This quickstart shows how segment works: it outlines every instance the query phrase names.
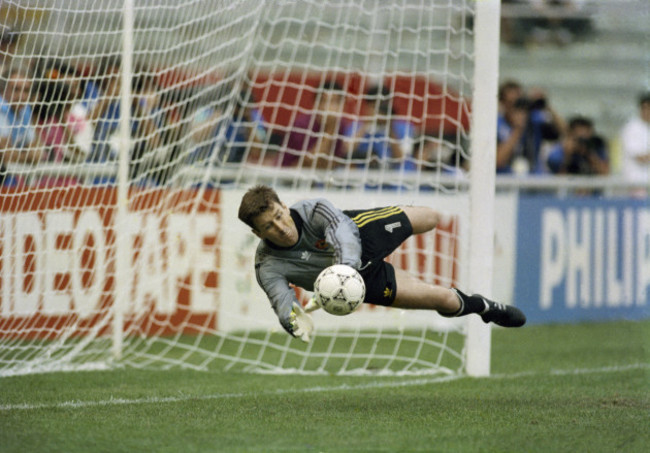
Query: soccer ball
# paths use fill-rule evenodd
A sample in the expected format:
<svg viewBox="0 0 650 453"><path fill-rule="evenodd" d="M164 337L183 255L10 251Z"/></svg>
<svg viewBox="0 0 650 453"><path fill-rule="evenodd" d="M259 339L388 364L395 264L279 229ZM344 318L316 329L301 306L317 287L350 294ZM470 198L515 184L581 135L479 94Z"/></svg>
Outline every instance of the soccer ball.
<svg viewBox="0 0 650 453"><path fill-rule="evenodd" d="M352 267L345 265L337 264L326 268L320 273L315 282L314 289L314 296L318 304L327 312L331 314L340 316L350 314L362 303L365 296L365 284L360 274Z"/></svg>

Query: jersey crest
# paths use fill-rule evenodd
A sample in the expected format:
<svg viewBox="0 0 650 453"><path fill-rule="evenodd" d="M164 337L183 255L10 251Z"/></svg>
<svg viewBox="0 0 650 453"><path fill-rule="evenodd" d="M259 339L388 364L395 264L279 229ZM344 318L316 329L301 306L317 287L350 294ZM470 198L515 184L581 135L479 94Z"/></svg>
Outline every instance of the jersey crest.
<svg viewBox="0 0 650 453"><path fill-rule="evenodd" d="M324 250L328 248L329 246L325 239L320 239L314 244L316 248L320 250Z"/></svg>

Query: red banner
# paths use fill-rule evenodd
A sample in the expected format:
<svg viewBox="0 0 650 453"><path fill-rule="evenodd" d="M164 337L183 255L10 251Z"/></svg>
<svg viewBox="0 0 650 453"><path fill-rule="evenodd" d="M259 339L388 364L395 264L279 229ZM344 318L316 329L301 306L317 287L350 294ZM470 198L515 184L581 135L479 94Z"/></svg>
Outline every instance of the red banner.
<svg viewBox="0 0 650 453"><path fill-rule="evenodd" d="M124 224L116 225L116 190L111 188L93 188L67 187L32 192L0 191L0 337L51 338L91 334L104 335L110 330L113 306L119 291L124 300L125 335L166 335L178 332L188 333L215 326L218 295L218 270L221 264L218 245L220 232L219 195L218 190L205 190L198 201L196 190L131 190ZM126 269L116 269L118 230L124 241Z"/></svg>

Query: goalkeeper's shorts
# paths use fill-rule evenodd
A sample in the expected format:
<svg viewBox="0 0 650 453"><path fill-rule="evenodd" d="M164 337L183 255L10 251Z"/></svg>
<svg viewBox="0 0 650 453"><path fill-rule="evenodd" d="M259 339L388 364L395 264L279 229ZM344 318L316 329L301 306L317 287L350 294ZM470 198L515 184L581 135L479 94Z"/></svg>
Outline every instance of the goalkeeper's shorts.
<svg viewBox="0 0 650 453"><path fill-rule="evenodd" d="M408 218L402 209L396 206L385 207L366 210L350 210L344 211L354 222L359 229L362 247L361 264L359 271L363 278L366 285L366 294L364 302L387 306L392 305L395 299L397 287L394 266L383 260L403 243L413 232L412 226Z"/></svg>

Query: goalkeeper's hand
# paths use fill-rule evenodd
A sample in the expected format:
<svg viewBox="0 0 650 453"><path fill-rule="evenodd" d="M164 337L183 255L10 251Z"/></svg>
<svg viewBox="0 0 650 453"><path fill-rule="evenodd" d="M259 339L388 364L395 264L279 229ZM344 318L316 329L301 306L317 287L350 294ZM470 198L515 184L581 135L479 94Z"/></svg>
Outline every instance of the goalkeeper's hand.
<svg viewBox="0 0 650 453"><path fill-rule="evenodd" d="M294 302L289 321L291 328L291 333L294 337L298 338L307 343L311 341L311 335L314 329L314 325L311 317L298 303Z"/></svg>

